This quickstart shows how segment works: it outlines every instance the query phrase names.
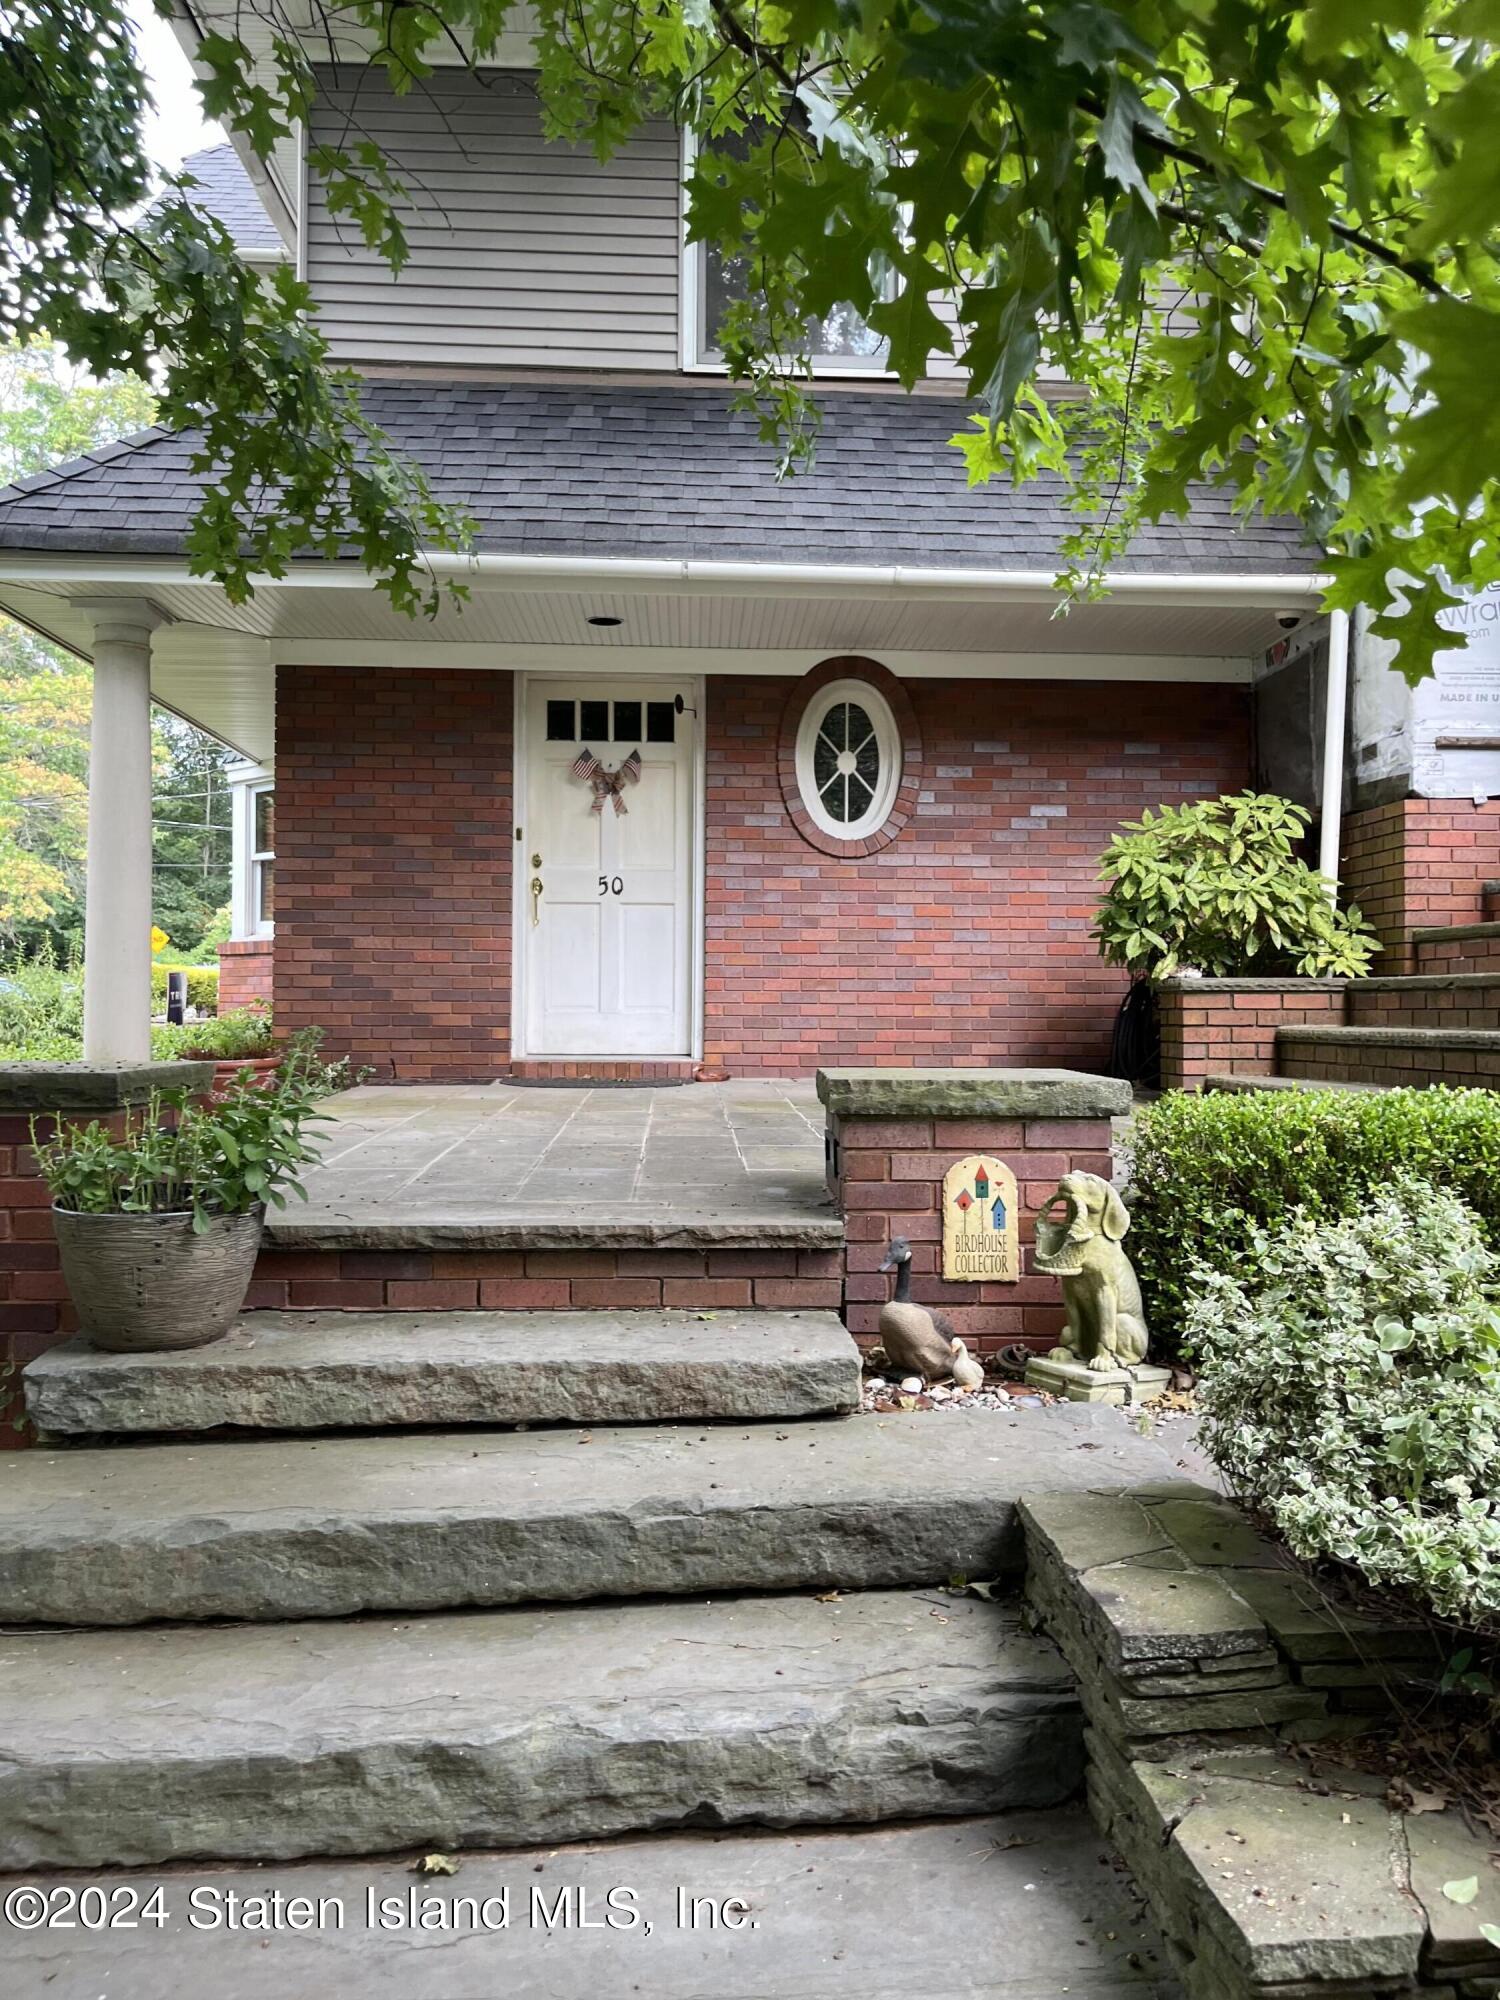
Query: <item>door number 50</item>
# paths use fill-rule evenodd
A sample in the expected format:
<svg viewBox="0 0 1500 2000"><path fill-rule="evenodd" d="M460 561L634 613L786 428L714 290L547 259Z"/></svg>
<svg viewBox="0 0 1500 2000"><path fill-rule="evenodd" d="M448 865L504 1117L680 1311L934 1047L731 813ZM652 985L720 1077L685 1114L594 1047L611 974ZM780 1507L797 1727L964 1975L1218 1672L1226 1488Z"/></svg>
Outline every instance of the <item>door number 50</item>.
<svg viewBox="0 0 1500 2000"><path fill-rule="evenodd" d="M603 875L598 877L599 887L599 895L611 894L619 897L623 892L623 878L618 875L611 877Z"/></svg>

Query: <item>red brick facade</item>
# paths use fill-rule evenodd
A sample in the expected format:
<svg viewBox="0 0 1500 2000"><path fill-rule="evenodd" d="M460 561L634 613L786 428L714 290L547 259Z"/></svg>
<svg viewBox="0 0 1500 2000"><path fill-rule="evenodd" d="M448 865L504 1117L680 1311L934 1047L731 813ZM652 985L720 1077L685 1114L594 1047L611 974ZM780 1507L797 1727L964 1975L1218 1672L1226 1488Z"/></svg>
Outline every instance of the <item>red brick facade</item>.
<svg viewBox="0 0 1500 2000"><path fill-rule="evenodd" d="M386 1079L491 1078L509 1067L513 689L509 673L282 667L277 678L277 913L274 1007L282 1030L322 1024L334 1053L351 1052Z"/></svg>
<svg viewBox="0 0 1500 2000"><path fill-rule="evenodd" d="M845 1324L868 1347L877 1335L882 1304L891 1297L892 1279L878 1270L892 1237L903 1237L912 1245L911 1294L918 1303L940 1306L972 1350L983 1354L1020 1340L1041 1351L1055 1342L1064 1320L1057 1278L1036 1273L1032 1265L1035 1219L1065 1173L1077 1170L1112 1177L1110 1120L862 1119L837 1120L838 1196L845 1213ZM941 1278L941 1176L969 1150L1000 1155L1016 1174L1021 1204L1022 1276L1015 1282L949 1283Z"/></svg>
<svg viewBox="0 0 1500 2000"><path fill-rule="evenodd" d="M705 1058L735 1074L795 1074L822 1064L1044 1063L1103 1070L1124 977L1101 963L1088 930L1098 892L1097 859L1119 822L1147 806L1216 794L1245 784L1250 763L1246 691L1216 686L916 679L905 683L923 739L923 767L914 816L896 841L859 860L833 859L803 840L781 802L777 755L783 710L798 690L782 679L709 682Z"/></svg>
<svg viewBox="0 0 1500 2000"><path fill-rule="evenodd" d="M1157 991L1161 1034L1161 1087L1196 1089L1208 1074L1228 1072L1244 1076L1277 1075L1276 1029L1294 1023L1336 1026L1345 1023L1343 981L1206 979L1168 981Z"/></svg>
<svg viewBox="0 0 1500 2000"><path fill-rule="evenodd" d="M1249 762L1248 694L1222 686L923 680L893 685L899 712L910 702L922 751L911 819L887 845L855 857L826 853L806 839L783 802L779 753L788 706L806 698L806 682L721 676L708 679L704 1065L736 1075L806 1073L822 1062L966 1063L981 1060L1103 1068L1123 979L1100 963L1088 929L1097 891L1097 858L1119 821L1157 803L1215 794L1245 783ZM330 1045L399 1080L493 1078L509 1071L512 679L499 672L282 668L278 680L276 1011L284 1029L317 1022L330 1030Z"/></svg>
<svg viewBox="0 0 1500 2000"><path fill-rule="evenodd" d="M219 968L218 1007L221 1013L254 1005L272 1006L273 997L273 940L265 939L227 941L218 947Z"/></svg>
<svg viewBox="0 0 1500 2000"><path fill-rule="evenodd" d="M1416 969L1410 935L1415 929L1474 924L1482 919L1482 880L1500 873L1500 799L1476 807L1471 801L1407 798L1345 816L1341 873L1345 898L1357 904L1376 929L1384 948L1372 968L1379 975L1399 975Z"/></svg>

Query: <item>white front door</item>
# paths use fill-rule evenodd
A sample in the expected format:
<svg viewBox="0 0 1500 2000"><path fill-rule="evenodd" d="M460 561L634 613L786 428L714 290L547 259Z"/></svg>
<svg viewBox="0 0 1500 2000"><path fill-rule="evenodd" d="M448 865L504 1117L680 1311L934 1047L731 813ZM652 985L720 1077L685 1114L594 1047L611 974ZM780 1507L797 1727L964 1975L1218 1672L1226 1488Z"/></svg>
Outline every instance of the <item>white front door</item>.
<svg viewBox="0 0 1500 2000"><path fill-rule="evenodd" d="M692 1053L694 780L693 684L619 680L598 683L529 681L526 698L526 769L523 832L516 854L525 996L524 1052L534 1056L685 1057ZM598 761L595 779L574 770L581 755ZM639 761L638 780L618 776L635 754Z"/></svg>

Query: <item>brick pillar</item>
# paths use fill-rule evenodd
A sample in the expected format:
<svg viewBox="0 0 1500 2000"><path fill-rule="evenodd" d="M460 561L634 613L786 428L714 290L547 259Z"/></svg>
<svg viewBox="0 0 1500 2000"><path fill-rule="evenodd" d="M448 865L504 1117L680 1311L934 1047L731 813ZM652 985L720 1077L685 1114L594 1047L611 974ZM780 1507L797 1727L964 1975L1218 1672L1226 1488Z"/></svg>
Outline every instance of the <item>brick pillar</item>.
<svg viewBox="0 0 1500 2000"><path fill-rule="evenodd" d="M1268 1077L1277 1073L1276 1034L1278 1027L1305 1024L1336 1026L1344 1023L1346 981L1298 978L1287 979L1175 978L1163 981L1157 993L1161 1027L1161 1083L1165 1089L1196 1089L1210 1073Z"/></svg>
<svg viewBox="0 0 1500 2000"><path fill-rule="evenodd" d="M892 1279L878 1270L890 1239L902 1235L912 1246L911 1290L914 1301L941 1307L973 1352L986 1353L1018 1340L1040 1351L1053 1344L1064 1320L1058 1281L1033 1269L1034 1221L1065 1173L1084 1170L1110 1179L1112 1171L1112 1118L1131 1109L1132 1091L1125 1081L1063 1070L820 1070L816 1084L827 1118L829 1184L844 1213L846 1234L845 1322L866 1347L873 1344ZM947 1282L942 1276L941 1184L948 1169L969 1154L994 1155L1015 1173L1020 1204L1021 1271L1016 1281Z"/></svg>

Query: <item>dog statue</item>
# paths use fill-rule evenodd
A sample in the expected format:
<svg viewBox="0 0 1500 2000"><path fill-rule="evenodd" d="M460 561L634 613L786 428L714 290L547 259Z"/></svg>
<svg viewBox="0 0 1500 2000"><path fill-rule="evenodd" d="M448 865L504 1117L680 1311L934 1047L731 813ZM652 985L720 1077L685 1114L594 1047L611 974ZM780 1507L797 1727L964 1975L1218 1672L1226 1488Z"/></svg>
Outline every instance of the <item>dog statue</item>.
<svg viewBox="0 0 1500 2000"><path fill-rule="evenodd" d="M1065 1176L1036 1220L1035 1267L1061 1279L1067 1324L1061 1343L1049 1352L1052 1359L1084 1364L1096 1373L1127 1368L1145 1360L1149 1340L1138 1279L1120 1244L1129 1227L1129 1214L1115 1189L1100 1176L1076 1171ZM1059 1217L1052 1214L1060 1205L1065 1212Z"/></svg>

